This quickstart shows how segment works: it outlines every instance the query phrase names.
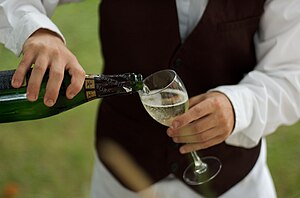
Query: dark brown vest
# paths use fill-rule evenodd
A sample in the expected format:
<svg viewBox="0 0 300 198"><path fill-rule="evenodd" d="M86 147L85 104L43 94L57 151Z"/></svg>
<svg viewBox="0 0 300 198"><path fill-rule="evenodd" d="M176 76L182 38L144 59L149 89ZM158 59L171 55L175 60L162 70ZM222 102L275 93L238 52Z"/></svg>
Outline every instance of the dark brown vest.
<svg viewBox="0 0 300 198"><path fill-rule="evenodd" d="M222 85L233 85L238 83L244 75L253 69L256 63L253 39L254 34L257 30L259 21L263 10L264 0L210 0L202 19L194 30L182 45L180 41L177 13L175 0L102 0L100 7L100 30L102 50L105 63L104 73L113 74L127 72L133 72L140 73L146 76L156 71L168 68L175 69L184 82L190 96L201 94L212 88ZM189 163L189 155L181 155L178 151L178 146L166 134L166 128L155 121L147 114L142 105L137 94L133 95L107 98L102 101L98 117L97 134L97 148L101 148L101 141L107 138L112 139L128 152L139 166L156 182L173 173L182 180L182 173ZM217 156L223 164L222 170L216 178L207 184L191 187L202 194L213 197L222 194L244 178L254 166L260 151L260 144L254 148L250 149L238 148L222 143L211 148L199 151L200 156Z"/></svg>

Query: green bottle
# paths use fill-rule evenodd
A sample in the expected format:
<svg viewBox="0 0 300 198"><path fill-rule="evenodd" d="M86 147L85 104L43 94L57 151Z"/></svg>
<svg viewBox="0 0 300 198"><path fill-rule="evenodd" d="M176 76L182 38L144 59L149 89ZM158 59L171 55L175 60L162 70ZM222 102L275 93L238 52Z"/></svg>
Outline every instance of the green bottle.
<svg viewBox="0 0 300 198"><path fill-rule="evenodd" d="M28 73L21 88L16 89L11 86L11 80L15 70L9 70L5 71L0 71L0 123L38 119L55 115L97 98L101 98L109 96L133 93L143 88L142 75L139 74L129 73L113 75L86 75L84 85L81 91L71 100L66 98L66 90L72 78L67 74L65 74L63 82L61 86L58 98L55 105L52 107L45 106L43 102L43 97L45 93L46 86L49 76L47 72L43 80L37 101L33 102L29 102L26 97L27 80L28 80L31 72Z"/></svg>

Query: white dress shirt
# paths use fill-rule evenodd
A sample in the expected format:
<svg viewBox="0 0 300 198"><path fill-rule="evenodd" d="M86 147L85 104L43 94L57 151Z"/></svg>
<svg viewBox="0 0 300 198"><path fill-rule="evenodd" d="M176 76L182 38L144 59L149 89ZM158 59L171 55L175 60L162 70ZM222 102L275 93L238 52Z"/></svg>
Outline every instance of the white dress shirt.
<svg viewBox="0 0 300 198"><path fill-rule="evenodd" d="M275 131L279 125L289 125L298 121L300 114L300 14L300 0L267 0L265 4L265 11L261 20L259 30L254 39L256 50L257 64L254 70L247 74L238 85L222 86L213 89L225 93L232 102L236 117L234 131L226 141L227 144L249 148L255 146L261 138ZM6 47L19 56L24 42L34 31L40 28L46 28L58 33L63 39L63 36L49 18L57 5L64 1L54 0L35 1L29 0L0 0L0 42L4 43ZM266 163L266 146L263 138L262 149L257 163L249 175L222 196L224 198L245 197L276 197L273 184ZM200 20L209 0L176 0L179 22L180 35L183 42ZM98 160L96 160L93 182L93 197L121 197L137 197L138 195L127 190L120 186ZM164 194L164 197L200 197L171 175L169 177L151 187L151 194Z"/></svg>

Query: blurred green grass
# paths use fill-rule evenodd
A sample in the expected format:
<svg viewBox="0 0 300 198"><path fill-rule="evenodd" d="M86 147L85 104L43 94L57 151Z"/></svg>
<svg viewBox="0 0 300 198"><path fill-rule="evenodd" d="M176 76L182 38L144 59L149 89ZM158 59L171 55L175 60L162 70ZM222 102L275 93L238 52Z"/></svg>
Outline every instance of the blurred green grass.
<svg viewBox="0 0 300 198"><path fill-rule="evenodd" d="M80 198L89 197L90 185L90 181L92 172L94 155L94 131L96 112L99 101L93 101L72 110L53 117L39 120L4 124L0 124L0 198L3 197L3 190L12 186L19 189L18 198ZM87 73L102 73L102 60L100 54L100 48L98 40L98 20L97 13L99 0L90 0L78 3L63 5L58 8L52 18L65 36L69 49L75 54ZM1 70L16 68L20 59L0 45L0 64Z"/></svg>
<svg viewBox="0 0 300 198"><path fill-rule="evenodd" d="M94 137L95 115L99 101L94 101L57 116L40 120L4 124L0 124L0 198L5 188L17 188L19 192L17 198L89 198L90 182L92 172L94 155ZM98 0L91 0L78 3L60 6L52 18L66 37L67 45L76 56L85 69L87 73L101 73L103 64L100 54L100 48L98 40L98 23L97 18ZM280 127L276 133L268 137L268 161L278 193L278 197L289 198L300 197L300 158L300 123L287 127ZM15 68L19 61L12 53L0 46L0 70Z"/></svg>

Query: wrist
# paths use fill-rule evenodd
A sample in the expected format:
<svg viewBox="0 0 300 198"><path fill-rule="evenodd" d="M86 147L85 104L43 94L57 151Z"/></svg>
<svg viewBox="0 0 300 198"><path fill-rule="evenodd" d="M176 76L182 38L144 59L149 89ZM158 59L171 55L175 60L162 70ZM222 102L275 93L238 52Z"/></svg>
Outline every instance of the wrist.
<svg viewBox="0 0 300 198"><path fill-rule="evenodd" d="M57 33L48 29L42 28L41 28L37 30L31 34L29 38L35 36L43 36L47 35L56 37L57 38L62 42L65 43L63 38Z"/></svg>

